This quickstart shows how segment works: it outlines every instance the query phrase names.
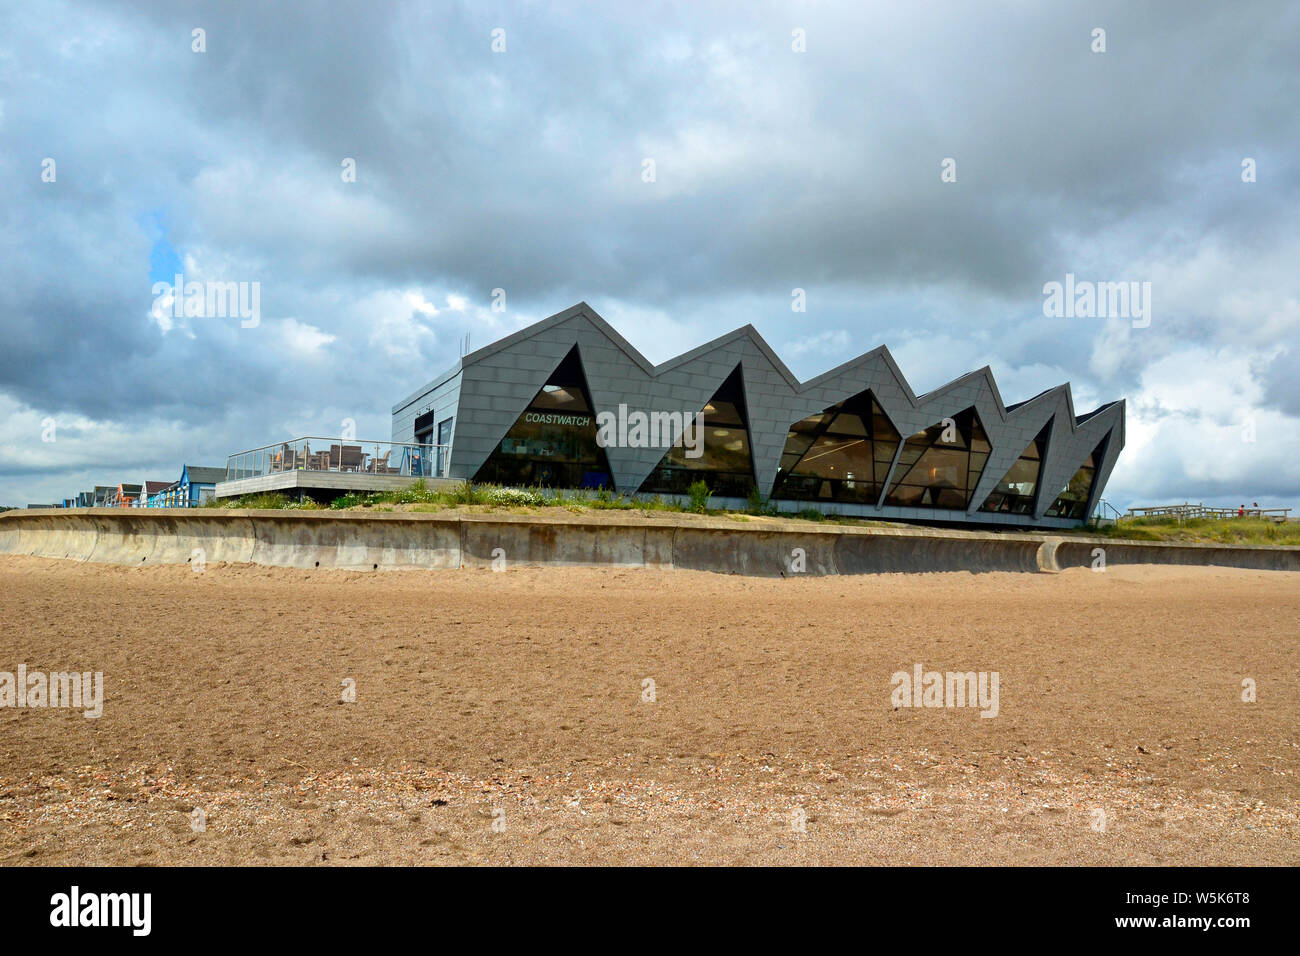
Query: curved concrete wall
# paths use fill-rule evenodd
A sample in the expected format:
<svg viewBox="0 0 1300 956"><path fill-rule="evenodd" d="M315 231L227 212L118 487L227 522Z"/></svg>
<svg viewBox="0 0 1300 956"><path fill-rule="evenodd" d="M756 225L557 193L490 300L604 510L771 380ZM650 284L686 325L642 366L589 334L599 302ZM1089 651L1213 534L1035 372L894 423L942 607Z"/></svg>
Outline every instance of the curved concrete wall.
<svg viewBox="0 0 1300 956"><path fill-rule="evenodd" d="M602 566L674 568L765 576L954 571L1053 571L1093 565L1095 548L1103 548L1107 565L1143 563L1214 565L1275 570L1300 570L1300 548L1170 544L930 529L830 526L791 521L750 523L728 519L681 520L618 514L600 517L381 513L138 509L72 509L49 511L15 511L0 515L0 552L129 565L184 564L200 557L205 563L250 563L273 566L359 570L444 569L490 567L501 557L507 565Z"/></svg>
<svg viewBox="0 0 1300 956"><path fill-rule="evenodd" d="M1097 558L1094 552L1101 548L1106 564L1149 564L1212 565L1264 570L1300 570L1300 548L1294 547L1200 544L1169 544L1160 542L1118 541L1111 539L1070 539L1060 539L1054 557L1055 569L1074 567L1091 567Z"/></svg>

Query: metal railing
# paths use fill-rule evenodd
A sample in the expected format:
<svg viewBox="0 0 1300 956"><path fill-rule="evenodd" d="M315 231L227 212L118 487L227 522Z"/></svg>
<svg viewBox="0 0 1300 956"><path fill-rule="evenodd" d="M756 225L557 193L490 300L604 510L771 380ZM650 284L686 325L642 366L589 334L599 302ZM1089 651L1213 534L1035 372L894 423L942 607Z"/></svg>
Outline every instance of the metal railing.
<svg viewBox="0 0 1300 956"><path fill-rule="evenodd" d="M1103 498L1099 500L1093 515L1092 521L1099 526L1114 524L1118 523L1124 516L1121 512Z"/></svg>
<svg viewBox="0 0 1300 956"><path fill-rule="evenodd" d="M445 477L449 466L450 445L414 444L321 437L304 437L263 446L228 456L225 480L229 481L292 472L329 472L412 477Z"/></svg>
<svg viewBox="0 0 1300 956"><path fill-rule="evenodd" d="M1140 507L1130 507L1125 517L1129 519L1144 517L1171 516L1180 520L1206 518L1219 520L1242 517L1257 518L1265 518L1281 524L1289 519L1290 508L1269 508L1249 507L1227 508L1208 507L1201 503L1184 503L1182 504Z"/></svg>
<svg viewBox="0 0 1300 956"><path fill-rule="evenodd" d="M153 508L199 508L204 506L207 500L210 500L211 496L201 500L196 500L178 496L153 496L144 504L138 507Z"/></svg>

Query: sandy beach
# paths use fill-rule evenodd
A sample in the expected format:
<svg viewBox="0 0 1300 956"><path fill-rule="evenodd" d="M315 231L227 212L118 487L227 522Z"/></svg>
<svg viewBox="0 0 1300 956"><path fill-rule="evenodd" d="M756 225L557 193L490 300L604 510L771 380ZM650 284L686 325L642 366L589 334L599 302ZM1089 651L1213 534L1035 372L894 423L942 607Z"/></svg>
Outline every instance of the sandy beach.
<svg viewBox="0 0 1300 956"><path fill-rule="evenodd" d="M967 573L764 579L679 571L580 569L358 573L225 565L132 568L0 556L0 672L102 672L102 717L67 708L0 706L0 856L7 865L96 864L1300 864L1300 580L1286 572L1142 566L1057 574ZM998 673L997 716L982 718L979 706L894 707L892 674L922 670ZM1242 701L1244 679L1255 681L1257 700Z"/></svg>

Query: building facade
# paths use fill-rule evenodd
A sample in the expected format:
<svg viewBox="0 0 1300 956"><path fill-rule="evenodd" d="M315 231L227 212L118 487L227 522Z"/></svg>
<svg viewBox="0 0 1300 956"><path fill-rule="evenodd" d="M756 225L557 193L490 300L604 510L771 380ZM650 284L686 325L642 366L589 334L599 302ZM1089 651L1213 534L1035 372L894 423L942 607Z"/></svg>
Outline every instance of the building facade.
<svg viewBox="0 0 1300 956"><path fill-rule="evenodd" d="M216 484L225 479L226 468L218 466L205 466L183 465L180 477L163 491L156 506L165 507L198 507L213 498Z"/></svg>
<svg viewBox="0 0 1300 956"><path fill-rule="evenodd" d="M581 303L465 356L455 366L393 407L392 441L429 445L429 454L448 457L437 473L474 482L564 488L607 488L627 495L678 496L703 479L717 505L737 508L757 495L784 512L808 510L879 519L1005 526L1070 527L1092 514L1124 443L1124 401L1117 401L1076 417L1068 383L1007 407L987 366L924 395L916 395L883 345L806 382L799 382L753 327L748 325L655 367L590 307Z"/></svg>
<svg viewBox="0 0 1300 956"><path fill-rule="evenodd" d="M130 483L121 483L110 493L105 502L107 507L133 507L141 491L141 485Z"/></svg>
<svg viewBox="0 0 1300 956"><path fill-rule="evenodd" d="M160 507L161 497L170 484L165 481L145 480L141 486L141 492L134 501L133 506L141 508L154 507Z"/></svg>

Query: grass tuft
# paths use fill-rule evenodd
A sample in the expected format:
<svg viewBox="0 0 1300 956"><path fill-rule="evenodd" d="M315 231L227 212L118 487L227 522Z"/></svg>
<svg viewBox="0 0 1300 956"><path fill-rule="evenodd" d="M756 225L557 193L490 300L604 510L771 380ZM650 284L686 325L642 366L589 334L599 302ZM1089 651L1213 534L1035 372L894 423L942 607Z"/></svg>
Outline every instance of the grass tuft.
<svg viewBox="0 0 1300 956"><path fill-rule="evenodd" d="M1277 523L1267 519L1245 517L1224 519L1197 518L1180 521L1171 516L1152 516L1125 519L1115 524L1080 530L1097 536L1118 539L1191 543L1249 544L1260 545L1300 545L1300 522Z"/></svg>

